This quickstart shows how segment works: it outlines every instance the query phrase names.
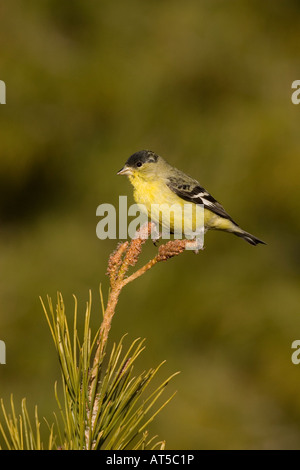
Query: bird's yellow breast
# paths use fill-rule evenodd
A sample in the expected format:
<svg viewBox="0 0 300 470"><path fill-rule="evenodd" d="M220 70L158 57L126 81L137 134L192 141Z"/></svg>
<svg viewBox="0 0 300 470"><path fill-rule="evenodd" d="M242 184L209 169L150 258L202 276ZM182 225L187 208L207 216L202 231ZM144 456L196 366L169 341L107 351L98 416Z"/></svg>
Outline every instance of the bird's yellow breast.
<svg viewBox="0 0 300 470"><path fill-rule="evenodd" d="M180 198L167 187L164 181L157 179L155 181L151 180L146 180L138 176L130 176L129 178L134 188L134 198L137 204L141 204L145 205L148 211L151 211L151 204L168 204L170 205L178 203L183 205L184 201Z"/></svg>
<svg viewBox="0 0 300 470"><path fill-rule="evenodd" d="M130 176L130 180L134 188L134 198L137 204L141 206L141 210L144 210L152 221L162 226L163 228L172 232L185 233L189 231L195 231L203 222L203 211L196 219L196 205L188 202L179 197L172 191L168 187L163 180L159 179L146 181L142 178L138 176ZM190 210L187 214L186 206L190 206Z"/></svg>

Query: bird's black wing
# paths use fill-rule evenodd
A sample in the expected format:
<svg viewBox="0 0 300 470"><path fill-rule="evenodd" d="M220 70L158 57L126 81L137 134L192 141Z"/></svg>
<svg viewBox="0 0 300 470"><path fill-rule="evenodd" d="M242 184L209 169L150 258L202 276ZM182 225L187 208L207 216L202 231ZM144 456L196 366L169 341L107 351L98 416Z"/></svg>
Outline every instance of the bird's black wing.
<svg viewBox="0 0 300 470"><path fill-rule="evenodd" d="M234 221L225 210L221 204L202 187L201 187L197 181L192 179L181 178L176 176L177 177L169 177L166 182L167 185L175 194L188 202L191 202L197 204L203 204L205 209L207 209L221 217L228 219L236 224Z"/></svg>

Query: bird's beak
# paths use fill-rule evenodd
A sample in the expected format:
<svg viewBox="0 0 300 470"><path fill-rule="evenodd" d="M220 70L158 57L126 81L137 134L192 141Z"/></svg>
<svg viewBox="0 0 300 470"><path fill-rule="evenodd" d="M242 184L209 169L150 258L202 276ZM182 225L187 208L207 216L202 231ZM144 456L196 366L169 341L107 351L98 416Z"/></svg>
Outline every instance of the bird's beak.
<svg viewBox="0 0 300 470"><path fill-rule="evenodd" d="M132 173L131 169L128 167L124 166L122 169L117 172L117 175L131 175Z"/></svg>

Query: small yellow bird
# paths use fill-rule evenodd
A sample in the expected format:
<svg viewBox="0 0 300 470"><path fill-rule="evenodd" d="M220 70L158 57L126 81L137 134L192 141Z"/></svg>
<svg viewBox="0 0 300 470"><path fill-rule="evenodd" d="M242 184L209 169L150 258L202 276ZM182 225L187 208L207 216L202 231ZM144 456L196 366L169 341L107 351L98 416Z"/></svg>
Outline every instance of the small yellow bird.
<svg viewBox="0 0 300 470"><path fill-rule="evenodd" d="M253 245L266 243L240 228L237 223L233 220L219 203L194 179L177 169L168 164L164 159L153 152L148 150L142 150L133 154L127 161L124 166L117 174L120 175L127 175L134 188L134 198L137 204L145 206L149 216L156 205L165 205L169 206L178 205L182 207L187 204L191 204L194 210L199 204L204 208L204 227L205 231L211 229L220 230L232 233ZM171 230L173 231L182 229L182 212L178 216L174 213L171 222ZM156 213L152 219L161 225L161 214ZM191 228L195 231L195 210L191 220Z"/></svg>

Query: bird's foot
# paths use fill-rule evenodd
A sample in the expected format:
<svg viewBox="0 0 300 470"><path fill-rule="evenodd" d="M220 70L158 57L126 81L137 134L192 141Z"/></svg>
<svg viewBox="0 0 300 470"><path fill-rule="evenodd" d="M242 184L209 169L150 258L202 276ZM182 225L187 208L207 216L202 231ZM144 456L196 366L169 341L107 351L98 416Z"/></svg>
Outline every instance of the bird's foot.
<svg viewBox="0 0 300 470"><path fill-rule="evenodd" d="M199 254L199 251L204 249L203 241L201 239L197 239L197 238L193 240L187 240L186 245L186 249L191 250L196 254Z"/></svg>
<svg viewBox="0 0 300 470"><path fill-rule="evenodd" d="M157 247L159 243L160 238L161 238L162 235L159 231L158 235L152 238L152 241L154 245L155 246Z"/></svg>
<svg viewBox="0 0 300 470"><path fill-rule="evenodd" d="M159 231L158 226L154 223L152 223L151 228L151 239L155 247L156 246L157 246L161 237L162 237L162 233Z"/></svg>

